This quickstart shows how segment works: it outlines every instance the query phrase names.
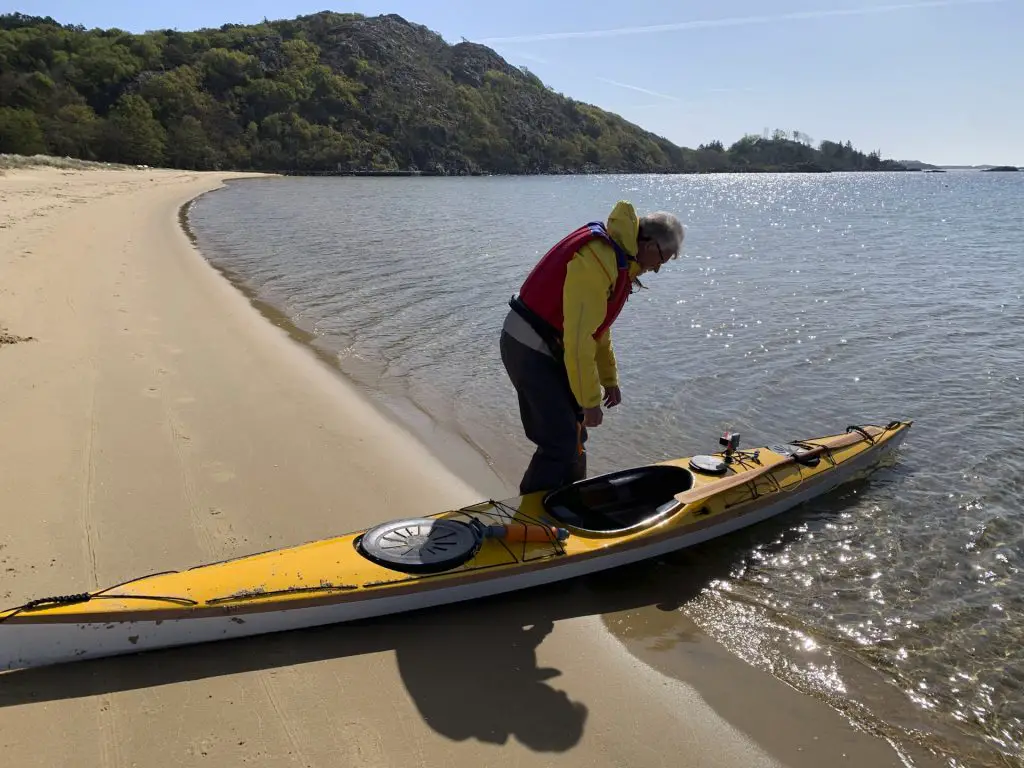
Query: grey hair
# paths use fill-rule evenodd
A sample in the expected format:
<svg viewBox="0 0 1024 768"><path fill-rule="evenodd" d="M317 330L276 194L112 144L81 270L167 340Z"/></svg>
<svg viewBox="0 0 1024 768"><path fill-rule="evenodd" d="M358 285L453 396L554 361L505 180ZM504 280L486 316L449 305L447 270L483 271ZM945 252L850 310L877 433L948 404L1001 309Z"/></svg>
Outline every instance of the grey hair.
<svg viewBox="0 0 1024 768"><path fill-rule="evenodd" d="M658 244L662 251L673 254L672 258L677 258L685 237L685 231L683 226L676 216L668 212L658 211L644 215L640 218L638 232L640 238L652 240Z"/></svg>

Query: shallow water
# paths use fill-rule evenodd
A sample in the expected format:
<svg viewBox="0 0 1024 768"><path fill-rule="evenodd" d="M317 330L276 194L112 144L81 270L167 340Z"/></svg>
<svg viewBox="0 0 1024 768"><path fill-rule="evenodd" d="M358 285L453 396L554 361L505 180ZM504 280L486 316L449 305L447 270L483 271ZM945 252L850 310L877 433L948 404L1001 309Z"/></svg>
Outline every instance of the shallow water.
<svg viewBox="0 0 1024 768"><path fill-rule="evenodd" d="M745 447L844 430L848 424L916 421L896 465L851 488L775 520L653 564L637 588L636 608L616 617L609 628L630 647L672 654L673 613L682 633L693 620L743 658L820 697L895 742L924 744L955 765L1016 765L1024 738L1023 573L1024 448L1022 442L1024 174L954 173L938 174L735 175L420 179L277 179L234 183L195 202L189 217L204 253L317 338L314 343L367 389L412 402L484 453L512 488L532 449L522 435L513 393L500 362L496 343L509 298L539 255L578 223L604 217L618 198L678 213L688 227L685 251L634 295L613 329L624 400L591 435L590 473L716 449L722 430L740 431Z"/></svg>

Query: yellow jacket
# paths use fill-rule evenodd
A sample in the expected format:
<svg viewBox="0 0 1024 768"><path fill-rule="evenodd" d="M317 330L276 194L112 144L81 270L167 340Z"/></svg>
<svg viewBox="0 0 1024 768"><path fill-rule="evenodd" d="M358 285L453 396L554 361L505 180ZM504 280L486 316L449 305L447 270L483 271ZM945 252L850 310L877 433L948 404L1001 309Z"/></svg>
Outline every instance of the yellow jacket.
<svg viewBox="0 0 1024 768"><path fill-rule="evenodd" d="M583 246L568 263L563 292L563 320L564 360L570 385L578 403L585 408L596 407L602 403L602 387L618 386L617 366L609 327L596 341L593 336L605 318L609 300L617 279L617 261L614 249L606 242L596 239ZM635 257L638 247L638 218L632 203L620 200L614 207L606 222L607 232L628 254ZM629 274L631 279L639 275L640 267L635 261L629 261Z"/></svg>

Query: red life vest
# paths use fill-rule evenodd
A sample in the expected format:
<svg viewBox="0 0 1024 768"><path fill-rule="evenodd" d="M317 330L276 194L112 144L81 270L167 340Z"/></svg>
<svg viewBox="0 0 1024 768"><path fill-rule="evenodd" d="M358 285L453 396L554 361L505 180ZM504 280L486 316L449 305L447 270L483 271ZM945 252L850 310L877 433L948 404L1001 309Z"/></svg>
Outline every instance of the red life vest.
<svg viewBox="0 0 1024 768"><path fill-rule="evenodd" d="M560 338L563 331L563 290L568 264L578 250L592 240L599 238L604 240L615 249L617 265L617 278L608 300L605 318L593 335L595 340L608 329L620 313L630 293L631 280L629 276L628 255L614 240L601 222L592 222L575 230L552 247L531 271L522 285L518 300L534 317L544 322Z"/></svg>

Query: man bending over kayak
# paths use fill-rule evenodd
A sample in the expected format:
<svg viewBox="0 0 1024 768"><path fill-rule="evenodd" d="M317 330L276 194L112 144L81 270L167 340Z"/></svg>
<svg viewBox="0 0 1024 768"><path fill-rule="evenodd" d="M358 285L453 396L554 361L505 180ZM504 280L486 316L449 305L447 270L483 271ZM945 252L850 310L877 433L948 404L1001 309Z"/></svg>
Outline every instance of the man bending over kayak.
<svg viewBox="0 0 1024 768"><path fill-rule="evenodd" d="M602 403L610 409L622 402L610 329L641 274L658 271L667 260L677 257L684 240L684 228L674 215L658 211L639 218L631 202L618 201L605 223L593 222L573 231L558 243L532 268L518 295L512 298L500 338L501 358L517 394L525 434L537 447L520 483L520 494L552 489L585 477L587 428L598 427L603 421Z"/></svg>

